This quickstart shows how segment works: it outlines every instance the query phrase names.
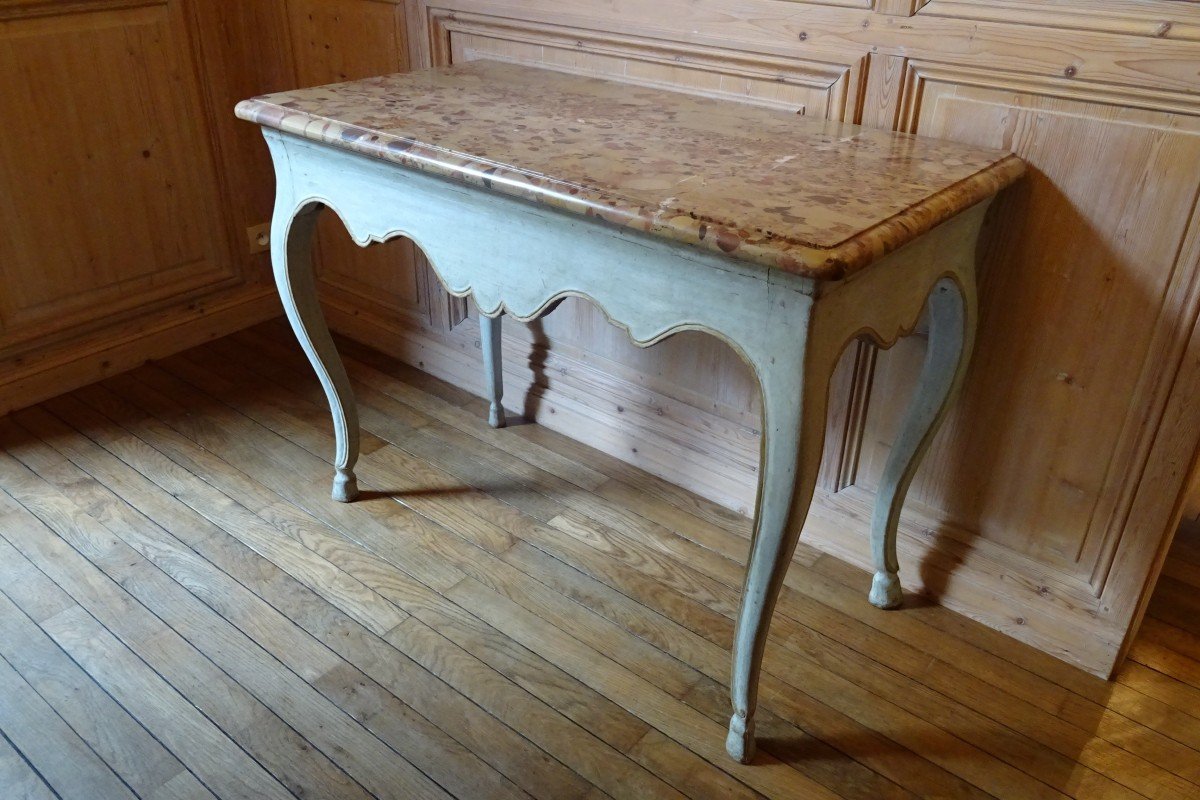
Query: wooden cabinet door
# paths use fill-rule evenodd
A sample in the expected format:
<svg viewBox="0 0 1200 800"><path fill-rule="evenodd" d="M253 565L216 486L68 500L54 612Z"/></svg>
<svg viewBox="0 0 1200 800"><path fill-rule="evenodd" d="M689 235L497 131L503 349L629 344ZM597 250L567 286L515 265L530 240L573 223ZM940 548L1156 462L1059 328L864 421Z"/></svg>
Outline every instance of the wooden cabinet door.
<svg viewBox="0 0 1200 800"><path fill-rule="evenodd" d="M7 354L152 308L166 300L215 288L238 279L218 208L216 171L197 81L197 72L179 0L156 2L11 3L0 8L0 115L5 125L0 148L0 320L0 354Z"/></svg>

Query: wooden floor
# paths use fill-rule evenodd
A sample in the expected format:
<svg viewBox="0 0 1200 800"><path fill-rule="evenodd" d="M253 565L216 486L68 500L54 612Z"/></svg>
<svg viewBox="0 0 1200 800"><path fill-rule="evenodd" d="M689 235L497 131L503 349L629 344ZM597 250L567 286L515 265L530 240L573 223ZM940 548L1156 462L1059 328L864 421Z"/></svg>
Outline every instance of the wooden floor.
<svg viewBox="0 0 1200 800"><path fill-rule="evenodd" d="M748 521L533 424L491 431L479 400L360 347L345 345L364 416L363 499L347 506L328 500L330 426L318 388L283 327L273 322L0 420L0 798L410 798L905 797L1199 797L1200 776L1200 536L1180 537L1132 660L1110 685L916 597L903 612L879 612L866 603L867 575L801 545L776 614L761 692L759 758L753 766L736 766L723 753L730 644Z"/></svg>

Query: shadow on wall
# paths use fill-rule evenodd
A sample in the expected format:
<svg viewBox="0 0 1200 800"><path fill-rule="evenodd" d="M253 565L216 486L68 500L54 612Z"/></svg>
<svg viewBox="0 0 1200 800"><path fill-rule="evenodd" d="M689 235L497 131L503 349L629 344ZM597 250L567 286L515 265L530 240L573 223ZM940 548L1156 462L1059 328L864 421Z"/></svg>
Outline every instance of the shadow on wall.
<svg viewBox="0 0 1200 800"><path fill-rule="evenodd" d="M532 346L529 350L528 365L533 374L533 380L524 395L522 406L522 421L529 422L535 420L541 405L541 390L550 388L550 381L545 367L551 343L546 333L542 317L525 324L530 332ZM557 309L561 301L556 301L546 310L547 315Z"/></svg>

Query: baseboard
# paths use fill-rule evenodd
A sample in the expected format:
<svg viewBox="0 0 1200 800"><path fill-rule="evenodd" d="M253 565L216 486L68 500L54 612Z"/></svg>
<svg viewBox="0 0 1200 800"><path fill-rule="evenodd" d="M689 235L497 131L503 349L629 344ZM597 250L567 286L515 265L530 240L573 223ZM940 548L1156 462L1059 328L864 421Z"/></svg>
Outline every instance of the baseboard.
<svg viewBox="0 0 1200 800"><path fill-rule="evenodd" d="M26 352L5 362L0 374L0 414L23 408L138 366L152 359L161 358L283 314L277 293L272 285L252 285L164 309L115 329L97 331L80 338L59 343L47 350Z"/></svg>
<svg viewBox="0 0 1200 800"><path fill-rule="evenodd" d="M730 422L605 371L603 366L559 354L539 354L536 379L527 342L506 336L503 351L506 408L746 515L752 509L757 485L758 440L752 431L730 435ZM917 507L906 507L899 530L898 545L903 587L1104 678L1120 638L1110 621L1096 612L1098 601L1086 582L1058 573L987 541L966 544ZM333 329L472 393L481 393L482 375L477 323L468 319L446 335L409 327L401 320L384 320L332 301L324 305ZM872 494L855 486L835 493L819 490L802 537L807 544L870 572L869 531Z"/></svg>

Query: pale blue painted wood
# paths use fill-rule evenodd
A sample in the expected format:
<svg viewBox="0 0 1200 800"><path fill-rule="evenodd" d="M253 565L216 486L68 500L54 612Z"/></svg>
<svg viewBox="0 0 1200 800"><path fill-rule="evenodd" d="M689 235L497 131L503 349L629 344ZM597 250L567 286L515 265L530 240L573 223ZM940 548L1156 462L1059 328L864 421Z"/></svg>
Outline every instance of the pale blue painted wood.
<svg viewBox="0 0 1200 800"><path fill-rule="evenodd" d="M748 763L755 753L753 712L755 708L761 663L775 602L789 565L814 492L824 439L826 391L832 366L815 351L807 337L799 337L778 348L774 363L758 374L762 393L763 432L760 463L760 478L754 528L732 648L731 699L733 709L726 744L728 753L739 762Z"/></svg>
<svg viewBox="0 0 1200 800"><path fill-rule="evenodd" d="M876 499L871 527L872 547L875 569L869 599L877 608L892 609L902 605L902 593L898 574L899 566L896 554L896 533L904 498L924 454L927 450L964 376L974 343L976 312L975 290L972 273L968 271L962 275L940 279L927 299L929 319L929 342L920 377L904 421L889 453Z"/></svg>
<svg viewBox="0 0 1200 800"><path fill-rule="evenodd" d="M494 428L503 428L506 424L505 413L502 403L503 391L501 341L501 313L490 317L481 314L479 318L480 330L480 340L485 378L485 396L489 403L489 424Z"/></svg>
<svg viewBox="0 0 1200 800"><path fill-rule="evenodd" d="M895 529L905 490L969 355L968 325L954 322L973 319L974 245L987 203L982 203L844 281L832 285L757 266L439 178L266 128L279 184L271 239L276 278L288 317L329 398L336 437L334 498L346 502L357 493L353 472L358 450L358 428L350 386L317 304L309 251L315 212L322 206L333 208L360 246L405 234L421 247L445 288L456 296L472 296L481 312L481 344L492 425L503 422L499 316L504 312L522 321L536 318L566 295L586 296L643 347L682 330L702 330L725 341L749 364L760 384L764 417L758 502L732 653L730 725L726 748L733 758L748 762L754 755L754 714L761 663L773 608L813 496L823 443L829 377L844 346L856 337L867 336L886 347L912 329L932 287L939 286L929 304L936 321L921 388L885 484L874 541L885 574L895 575ZM968 292L941 292L945 275ZM952 297L962 298L955 313Z"/></svg>
<svg viewBox="0 0 1200 800"><path fill-rule="evenodd" d="M336 443L334 458L335 474L332 486L332 499L341 502L349 502L356 498L359 492L353 469L359 454L359 425L356 405L347 374L335 348L317 298L311 251L311 243L320 206L311 203L296 207L282 180L277 192L277 203L271 229L271 253L274 276L286 315L301 346L314 368L330 404Z"/></svg>

